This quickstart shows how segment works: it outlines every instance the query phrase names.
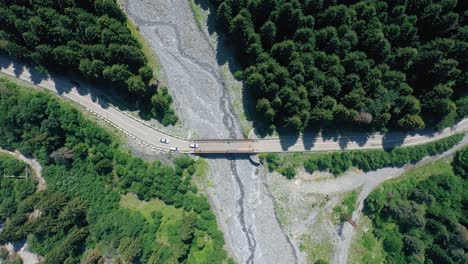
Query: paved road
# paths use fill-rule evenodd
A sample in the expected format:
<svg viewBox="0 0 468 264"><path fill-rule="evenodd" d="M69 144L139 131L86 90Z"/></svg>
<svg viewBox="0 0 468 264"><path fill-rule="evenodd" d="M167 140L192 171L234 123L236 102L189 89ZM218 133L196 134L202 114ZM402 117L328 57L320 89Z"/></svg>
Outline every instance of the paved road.
<svg viewBox="0 0 468 264"><path fill-rule="evenodd" d="M179 147L181 152L188 153L246 153L279 152L324 151L331 151L347 149L381 149L385 147L406 146L418 145L440 139L458 133L468 131L468 117L463 120L455 126L444 130L440 132L426 131L414 134L391 133L384 135L377 134L370 136L363 134L327 137L308 137L249 140L234 140L230 139L222 140L196 140L200 147L195 150L189 147L191 141L170 135L147 125L142 121L131 116L121 111L103 99L99 92L91 85L81 82L78 88L73 81L61 76L52 76L40 73L22 64L14 62L5 57L0 56L0 72L12 76L41 88L45 89L77 103L86 109L142 144L152 148L164 151L170 151L170 147ZM165 138L169 140L169 144L161 143L160 138Z"/></svg>

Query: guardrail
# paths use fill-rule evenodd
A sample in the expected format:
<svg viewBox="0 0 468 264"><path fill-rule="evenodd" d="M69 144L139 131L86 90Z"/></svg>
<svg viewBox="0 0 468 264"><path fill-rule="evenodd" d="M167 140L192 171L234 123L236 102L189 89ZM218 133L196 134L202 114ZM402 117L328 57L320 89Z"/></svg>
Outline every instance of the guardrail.
<svg viewBox="0 0 468 264"><path fill-rule="evenodd" d="M191 153L196 154L252 154L259 153L252 149L250 150L211 150L195 150Z"/></svg>
<svg viewBox="0 0 468 264"><path fill-rule="evenodd" d="M153 144L151 144L140 138L132 133L125 130L124 130L114 123L100 114L92 110L87 107L85 107L85 109L97 117L101 119L107 123L123 133L132 139L145 146L158 151L170 152L170 149L166 148L162 148L157 146ZM191 153L192 151L181 150L180 153Z"/></svg>
<svg viewBox="0 0 468 264"><path fill-rule="evenodd" d="M117 111L138 122L146 126L147 127L152 129L169 136L175 138L182 140L188 140L179 136L175 135L172 134L150 125L140 119L136 118L133 116L129 114L124 111L122 111L110 103L109 106L111 107Z"/></svg>
<svg viewBox="0 0 468 264"><path fill-rule="evenodd" d="M233 142L255 142L259 140L257 139L199 139L195 140L192 140L192 142L197 143L202 143L219 142L226 142L224 143Z"/></svg>

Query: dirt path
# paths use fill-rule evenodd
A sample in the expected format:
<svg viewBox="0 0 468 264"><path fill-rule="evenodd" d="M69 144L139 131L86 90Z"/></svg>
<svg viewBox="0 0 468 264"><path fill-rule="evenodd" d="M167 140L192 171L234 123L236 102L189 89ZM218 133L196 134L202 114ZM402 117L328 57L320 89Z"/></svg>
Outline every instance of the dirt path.
<svg viewBox="0 0 468 264"><path fill-rule="evenodd" d="M27 251L27 244L25 241L21 241L17 243L9 243L4 246L11 254L16 254L22 259L23 263L28 264L35 264L40 263L43 259L43 257L31 252ZM8 154L13 156L29 165L32 168L33 172L31 172L34 176L38 183L37 191L42 191L46 189L46 184L44 179L41 173L42 171L42 167L35 159L26 157L16 150L14 152L0 148L0 152Z"/></svg>
<svg viewBox="0 0 468 264"><path fill-rule="evenodd" d="M432 157L427 157L418 162L414 165L407 166L403 168L387 168L368 173L363 173L362 176L355 177L363 179L367 178L363 185L363 189L359 195L357 201L358 207L353 213L352 217L355 222L359 222L365 200L370 193L379 185L392 178L398 177L409 170L428 164L436 160L450 156L459 149L467 145L468 145L468 136L465 135L464 139L458 144L449 150L439 155ZM342 233L345 239L335 245L335 253L332 260L332 263L347 263L350 248L354 233L353 227L349 224L345 224ZM368 175L373 174L375 175Z"/></svg>
<svg viewBox="0 0 468 264"><path fill-rule="evenodd" d="M316 258L330 259L330 263L347 264L349 252L355 231L351 224L345 223L341 231L333 217L333 209L341 200L345 194L354 190L358 190L357 209L353 213L352 217L355 222L359 222L363 206L363 202L376 187L388 180L399 176L408 171L445 157L449 156L462 147L468 145L468 135L454 147L438 156L428 157L413 165L408 165L402 168L385 168L369 172L351 172L336 178L323 173L315 173L311 175L303 171L292 182L276 172L266 174L266 180L268 187L272 192L276 204L277 211L285 228L295 246L310 244L309 249L304 249L298 257L300 263L309 263ZM309 250L314 247L321 249ZM309 239L303 238L309 235Z"/></svg>
<svg viewBox="0 0 468 264"><path fill-rule="evenodd" d="M34 171L32 173L37 181L38 183L37 191L41 191L46 189L46 184L44 178L43 178L41 173L42 171L42 167L36 160L32 158L28 158L23 155L18 151L14 151L14 152L6 150L2 148L0 148L0 152L8 154L13 156L29 165Z"/></svg>

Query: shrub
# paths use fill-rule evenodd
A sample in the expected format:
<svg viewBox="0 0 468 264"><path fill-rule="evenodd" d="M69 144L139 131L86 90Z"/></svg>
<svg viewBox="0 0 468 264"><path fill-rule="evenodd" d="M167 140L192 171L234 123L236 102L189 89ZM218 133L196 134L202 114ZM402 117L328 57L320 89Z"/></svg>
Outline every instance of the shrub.
<svg viewBox="0 0 468 264"><path fill-rule="evenodd" d="M291 165L290 165L286 167L281 169L281 174L287 178L288 179L293 179L295 177L296 173L296 172L295 168Z"/></svg>

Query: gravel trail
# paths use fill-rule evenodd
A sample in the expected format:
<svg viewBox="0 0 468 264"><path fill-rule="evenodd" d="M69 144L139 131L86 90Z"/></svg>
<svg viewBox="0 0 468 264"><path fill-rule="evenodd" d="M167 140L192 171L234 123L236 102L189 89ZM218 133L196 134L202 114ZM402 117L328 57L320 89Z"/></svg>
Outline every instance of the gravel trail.
<svg viewBox="0 0 468 264"><path fill-rule="evenodd" d="M242 132L238 119L235 115L217 60L217 55L210 44L209 39L197 26L187 0L125 0L124 5L126 12L139 28L140 32L150 44L163 68L169 91L173 98L176 111L184 127L202 137L217 138L242 138ZM275 213L273 200L261 177L245 155L232 154L207 156L211 171L209 179L214 187L208 189L208 196L217 216L218 222L225 236L226 248L239 263L297 263L296 252L280 225Z"/></svg>
<svg viewBox="0 0 468 264"><path fill-rule="evenodd" d="M362 173L354 176L354 178L364 180L363 185L362 183L363 188L358 197L357 202L358 206L356 210L353 212L352 217L355 222L359 222L365 200L370 193L378 186L387 180L398 176L413 168L422 166L430 163L436 160L450 156L459 149L467 145L468 145L468 138L465 133L464 139L458 144L449 150L439 155L432 157L427 157L418 162L414 165L408 165L402 168L387 168L367 173ZM349 224L345 223L342 232L344 239L335 245L334 256L333 254L332 263L338 263L343 264L347 263L349 252L353 238L354 232L354 228Z"/></svg>
<svg viewBox="0 0 468 264"><path fill-rule="evenodd" d="M277 211L280 216L281 221L289 235L293 244L297 246L303 244L307 246L298 256L300 263L307 263L315 259L322 258L327 260L331 263L343 264L348 263L349 254L356 230L346 221L342 226L338 226L334 218L333 209L347 193L356 190L358 194L356 209L352 215L352 219L358 223L362 214L364 201L375 188L390 179L398 177L407 172L435 161L449 157L461 148L468 145L468 133L465 133L464 139L451 149L439 155L425 158L415 164L409 164L403 167L390 167L368 172L349 172L337 178L324 172L308 174L302 168L294 180L288 180L283 176L276 172L271 173L265 172L265 181L277 205ZM320 248L315 250L312 248Z"/></svg>
<svg viewBox="0 0 468 264"><path fill-rule="evenodd" d="M34 264L39 263L43 261L43 257L35 253L29 252L27 248L27 244L24 240L18 242L12 243L8 243L5 245L0 245L0 249L2 247L6 249L11 254L15 255L15 254L19 255L22 260L24 264ZM35 159L26 157L18 151L14 151L14 152L0 148L0 152L12 155L29 165L34 171L33 174L38 182L37 191L42 191L46 189L46 184L44 179L41 174L42 170L42 166Z"/></svg>
<svg viewBox="0 0 468 264"><path fill-rule="evenodd" d="M18 151L14 151L14 152L7 150L4 149L0 147L0 152L3 153L9 154L14 156L18 159L24 162L30 166L34 171L33 174L36 179L38 183L37 191L42 191L46 189L46 184L44 178L43 178L41 173L42 171L42 167L36 160L32 158L28 158L23 155Z"/></svg>

